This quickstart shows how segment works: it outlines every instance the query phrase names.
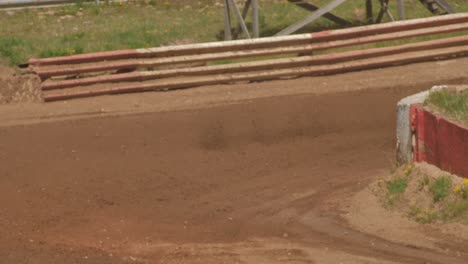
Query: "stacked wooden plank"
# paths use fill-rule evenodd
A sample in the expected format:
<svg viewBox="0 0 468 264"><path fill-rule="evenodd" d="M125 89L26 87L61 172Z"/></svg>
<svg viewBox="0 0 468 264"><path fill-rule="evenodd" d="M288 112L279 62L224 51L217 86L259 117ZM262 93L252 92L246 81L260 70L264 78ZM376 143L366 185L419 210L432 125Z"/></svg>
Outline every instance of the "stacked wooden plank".
<svg viewBox="0 0 468 264"><path fill-rule="evenodd" d="M45 6L52 6L64 4L74 4L78 2L75 0L0 0L0 8L22 8L26 7ZM82 2L88 1L89 2L93 1L97 3L100 1L96 0L86 0Z"/></svg>
<svg viewBox="0 0 468 264"><path fill-rule="evenodd" d="M454 57L468 54L468 14L457 14L444 16L358 27L290 36L173 46L145 49L112 51L42 59L30 59L29 70L39 75L43 81L41 86L45 101L52 101L120 93L177 89L242 81L257 81L304 76L332 74ZM430 40L390 45L399 41L423 36L431 36ZM363 49L364 44L380 43L387 41L385 46ZM458 33L446 38L445 33ZM320 55L311 55L315 52Z"/></svg>

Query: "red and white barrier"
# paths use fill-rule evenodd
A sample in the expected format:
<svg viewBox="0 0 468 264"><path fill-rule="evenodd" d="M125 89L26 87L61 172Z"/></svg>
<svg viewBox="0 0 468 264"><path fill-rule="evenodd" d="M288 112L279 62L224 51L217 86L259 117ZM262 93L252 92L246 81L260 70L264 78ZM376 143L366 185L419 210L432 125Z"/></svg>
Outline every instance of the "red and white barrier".
<svg viewBox="0 0 468 264"><path fill-rule="evenodd" d="M443 16L319 32L290 36L182 45L130 50L110 51L51 58L31 59L26 73L36 73L42 79L41 88L44 102L123 93L151 91L163 91L209 85L233 83L241 81L263 81L281 78L290 78L334 74L406 64L468 56L468 13ZM363 44L373 44L387 42L385 47L364 47ZM390 43L390 41L405 40L407 44ZM424 36L436 37L432 41L420 38ZM447 37L446 33L457 33ZM313 54L319 51L327 54ZM337 50L337 48L346 48L346 50Z"/></svg>
<svg viewBox="0 0 468 264"><path fill-rule="evenodd" d="M449 120L440 115L434 113L423 107L423 103L427 98L431 91L443 89L447 87L436 87L429 91L420 93L401 100L398 105L397 136L397 154L399 162L403 163L408 162L426 162L434 165L444 170L457 175L468 178L468 127Z"/></svg>

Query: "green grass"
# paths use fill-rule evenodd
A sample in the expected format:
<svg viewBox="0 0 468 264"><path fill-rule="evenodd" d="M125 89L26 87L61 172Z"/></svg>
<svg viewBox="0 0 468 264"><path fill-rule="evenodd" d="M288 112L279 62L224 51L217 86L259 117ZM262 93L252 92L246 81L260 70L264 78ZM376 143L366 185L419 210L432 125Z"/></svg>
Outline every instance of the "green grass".
<svg viewBox="0 0 468 264"><path fill-rule="evenodd" d="M126 4L110 3L99 6L92 4L79 3L75 5L57 8L15 11L11 12L0 11L0 35L0 56L14 65L24 63L31 57L45 57L76 54L90 52L132 48L142 48L153 47L173 43L179 40L184 40L195 43L221 40L223 36L223 7L215 4L215 0L178 0L168 1L152 0ZM262 36L270 36L276 33L309 14L309 13L283 0L266 0L260 2L260 23ZM333 12L338 15L352 21L354 25L360 25L365 22L363 18L364 1L348 1ZM406 5L408 18L426 17L432 15L416 0L407 0ZM322 18L299 32L310 32L338 28L336 24ZM464 4L465 0L453 0L452 2L459 11L468 11L468 5ZM312 4L324 5L327 0L309 0ZM392 1L390 8L396 15L396 1ZM385 46L389 44L381 43L376 45L369 45L365 47ZM247 24L252 23L249 17Z"/></svg>
<svg viewBox="0 0 468 264"><path fill-rule="evenodd" d="M134 48L145 48L159 46L182 40L189 42L201 42L216 41L220 31L223 27L221 14L222 9L195 3L191 3L189 8L181 4L173 4L167 5L160 1L156 1L152 5L138 4L106 4L98 7L93 4L74 5L58 8L16 11L11 15L6 15L0 11L0 23L5 26L0 27L0 56L7 59L11 64L25 63L30 57L45 57L76 54L90 52Z"/></svg>
<svg viewBox="0 0 468 264"><path fill-rule="evenodd" d="M448 222L456 220L462 222L460 223L468 224L468 200L458 200L456 201L451 201L446 203L442 208L438 209L422 209L418 207L414 206L409 208L408 216L413 219L420 223L425 224L429 224L434 222L440 220L444 222Z"/></svg>
<svg viewBox="0 0 468 264"><path fill-rule="evenodd" d="M464 223L468 223L468 201L466 200L461 200L463 201L452 202L454 203L449 203L445 209L442 214L442 218L446 221L454 219L461 219Z"/></svg>
<svg viewBox="0 0 468 264"><path fill-rule="evenodd" d="M387 201L390 206L393 206L395 203L401 196L405 191L408 185L409 181L408 177L399 177L392 180L386 182L387 191L388 191L387 197Z"/></svg>
<svg viewBox="0 0 468 264"><path fill-rule="evenodd" d="M444 199L450 192L452 184L452 182L449 178L445 177L441 177L437 179L434 182L429 185L429 189L433 196L433 201L436 203Z"/></svg>
<svg viewBox="0 0 468 264"><path fill-rule="evenodd" d="M387 182L387 190L392 194L401 194L405 191L408 184L408 179L405 177L401 177Z"/></svg>
<svg viewBox="0 0 468 264"><path fill-rule="evenodd" d="M439 219L440 219L440 215L437 211L428 209L422 210L421 208L417 207L411 207L408 215L411 219L412 218L418 222L423 224L427 224L432 223Z"/></svg>
<svg viewBox="0 0 468 264"><path fill-rule="evenodd" d="M9 38L0 36L0 56L9 60L12 64L16 64L21 62L25 60L25 57L28 52L29 51L24 49L27 45L27 44L25 40L21 38L13 37Z"/></svg>
<svg viewBox="0 0 468 264"><path fill-rule="evenodd" d="M468 124L468 91L460 92L445 90L437 92L431 93L425 104L430 107L435 108L434 110L442 112L444 114L448 115L449 118L452 118L465 124Z"/></svg>
<svg viewBox="0 0 468 264"><path fill-rule="evenodd" d="M413 220L423 224L427 224L435 222L443 223L454 222L468 224L468 179L461 180L457 177L449 174L442 173L437 177L430 176L426 170L414 164L409 164L404 166L400 166L396 171L392 173L392 177L386 180L380 179L377 184L378 188L375 193L380 198L382 205L388 209L395 210L399 210Z"/></svg>

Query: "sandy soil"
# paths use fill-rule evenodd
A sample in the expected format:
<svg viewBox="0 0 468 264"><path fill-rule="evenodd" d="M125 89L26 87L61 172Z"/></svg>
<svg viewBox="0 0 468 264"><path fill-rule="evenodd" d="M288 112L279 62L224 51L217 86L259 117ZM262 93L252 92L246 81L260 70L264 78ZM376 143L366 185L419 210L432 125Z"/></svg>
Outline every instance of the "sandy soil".
<svg viewBox="0 0 468 264"><path fill-rule="evenodd" d="M40 81L38 77L34 75L16 75L14 70L10 68L0 65L0 104L18 103L37 102L41 102L41 93L39 89Z"/></svg>
<svg viewBox="0 0 468 264"><path fill-rule="evenodd" d="M0 125L0 263L263 263L466 263L468 243L442 234L435 239L418 244L419 237L410 237L406 242L361 231L343 219L342 203L354 196L390 167L394 157L395 104L402 97L427 88L428 81L420 78L443 65L434 64L432 68L421 67L421 72L404 86L383 83L389 76L366 72L326 77L240 85L240 95L248 88L258 87L257 100L246 100L234 92L228 96L236 103L215 103L205 98L220 99L220 86L175 93L185 101L170 111L166 104L163 112L151 112L149 107L144 109L145 114L123 115L118 109L136 98L149 105L155 93L51 104L0 108L0 118L16 126ZM67 106L78 112L87 102L94 107L108 107L121 116L78 119L61 108ZM314 81L327 82L328 90L305 92L303 85L315 86ZM32 108L37 119L46 113L56 114L32 125ZM294 95L281 94L287 84ZM360 83L369 88L350 92ZM225 92L234 86L223 86L221 92ZM117 100L112 104L105 104L106 100ZM270 86L274 91L264 92ZM168 92L163 98L174 95Z"/></svg>

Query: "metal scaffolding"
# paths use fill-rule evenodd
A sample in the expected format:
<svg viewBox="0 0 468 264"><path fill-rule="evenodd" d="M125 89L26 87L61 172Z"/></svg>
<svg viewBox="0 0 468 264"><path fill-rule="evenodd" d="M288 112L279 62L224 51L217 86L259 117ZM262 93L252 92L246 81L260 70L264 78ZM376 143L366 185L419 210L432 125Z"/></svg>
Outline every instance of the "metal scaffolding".
<svg viewBox="0 0 468 264"><path fill-rule="evenodd" d="M259 19L259 11L258 0L246 0L242 12L235 0L224 0L225 4L224 13L224 26L225 40L229 40L233 39L234 35L240 32L244 38L257 38L260 36ZM292 34L303 28L307 25L322 17L344 26L351 25L351 22L344 19L331 13L335 9L348 0L330 0L329 3L321 7L319 7L303 0L287 0L291 3L312 13L306 17L282 30L275 35L278 36L283 36ZM386 15L390 21L396 20L388 8L390 0L365 0L367 19L369 23L381 23ZM419 0L422 4L434 14L451 13L455 13L455 9L445 0ZM398 20L405 20L405 0L397 0L398 16ZM252 8L252 35L246 25L246 18L250 8ZM375 20L373 11L374 1L377 1L380 9ZM235 15L238 24L234 30L233 25L232 10Z"/></svg>

